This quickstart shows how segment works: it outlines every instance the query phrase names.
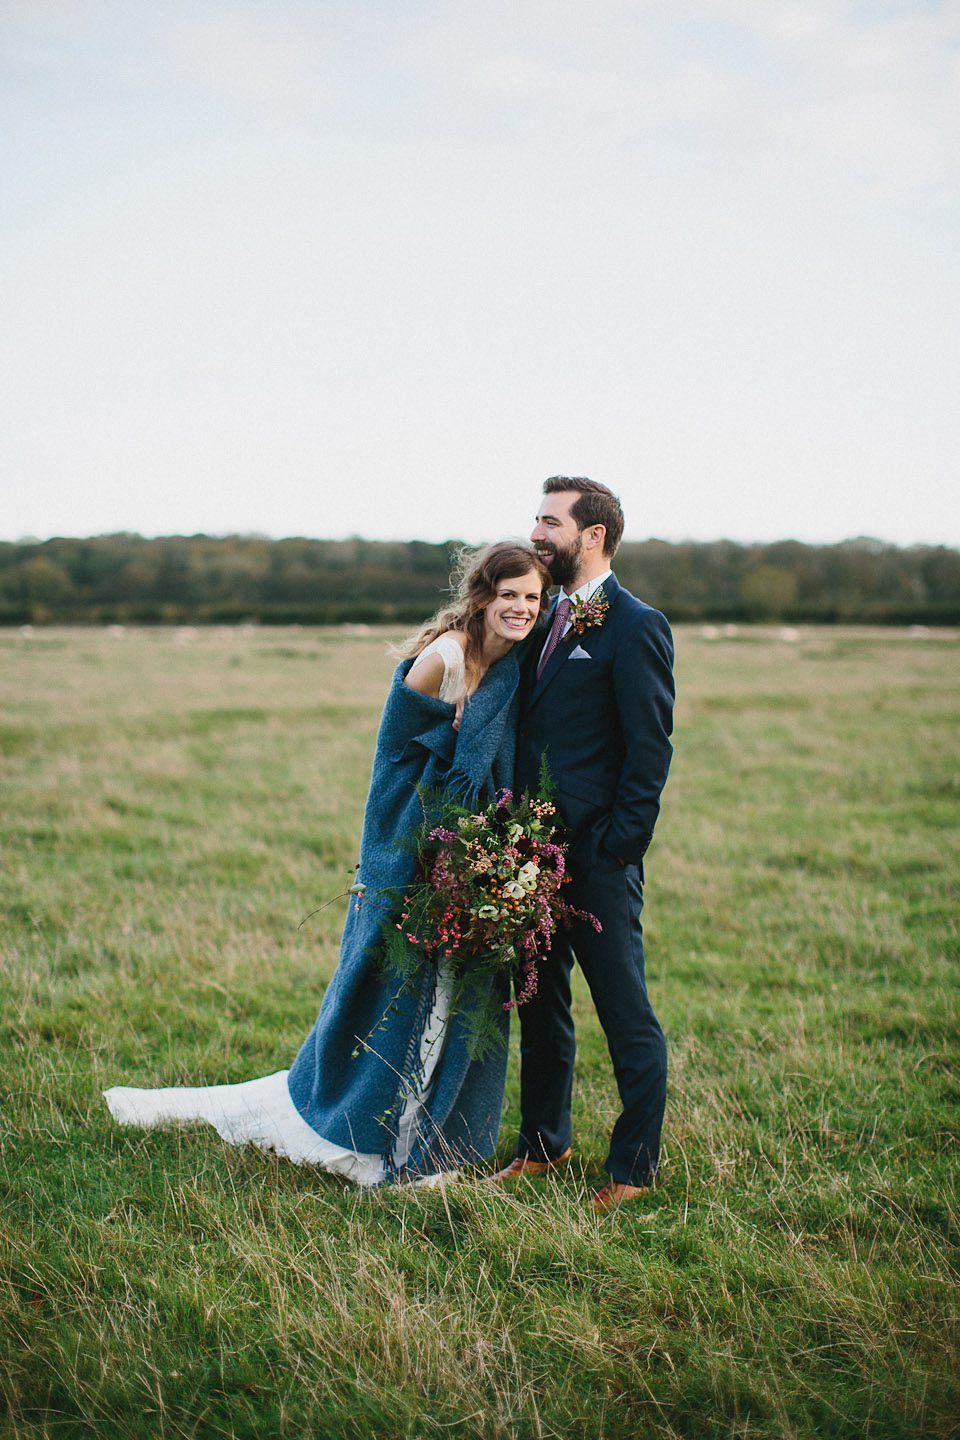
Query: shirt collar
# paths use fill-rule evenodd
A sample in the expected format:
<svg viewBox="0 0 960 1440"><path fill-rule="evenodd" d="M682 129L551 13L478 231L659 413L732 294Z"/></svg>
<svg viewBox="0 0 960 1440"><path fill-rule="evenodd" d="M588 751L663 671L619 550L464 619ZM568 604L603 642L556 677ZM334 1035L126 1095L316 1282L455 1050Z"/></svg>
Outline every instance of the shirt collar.
<svg viewBox="0 0 960 1440"><path fill-rule="evenodd" d="M611 575L613 570L609 569L602 574L586 582L568 597L572 601L579 600L586 603ZM565 592L561 592L561 597Z"/></svg>

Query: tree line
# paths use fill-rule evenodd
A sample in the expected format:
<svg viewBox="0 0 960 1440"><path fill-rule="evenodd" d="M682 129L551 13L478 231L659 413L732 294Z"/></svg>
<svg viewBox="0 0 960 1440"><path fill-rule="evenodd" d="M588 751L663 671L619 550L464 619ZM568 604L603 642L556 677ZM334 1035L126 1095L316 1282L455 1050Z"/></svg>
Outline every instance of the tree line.
<svg viewBox="0 0 960 1440"><path fill-rule="evenodd" d="M0 625L86 623L193 624L251 621L281 624L416 623L435 610L446 592L458 543L396 542L194 535L152 538L122 533L86 538L55 538L44 541L0 542ZM621 545L615 570L627 588L677 621L960 625L960 550L942 546L896 547L868 537L830 545L811 545L789 540L762 545L729 541L672 543L654 539Z"/></svg>

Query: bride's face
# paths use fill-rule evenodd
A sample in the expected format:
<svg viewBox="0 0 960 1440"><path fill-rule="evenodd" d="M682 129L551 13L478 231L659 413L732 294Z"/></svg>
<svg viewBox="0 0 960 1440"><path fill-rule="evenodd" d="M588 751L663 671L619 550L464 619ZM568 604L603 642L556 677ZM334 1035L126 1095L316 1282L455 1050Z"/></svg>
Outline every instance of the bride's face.
<svg viewBox="0 0 960 1440"><path fill-rule="evenodd" d="M522 639L530 632L538 617L541 603L542 585L540 575L532 570L523 577L504 580L497 588L494 597L484 608L484 625L486 638L506 639L512 642Z"/></svg>

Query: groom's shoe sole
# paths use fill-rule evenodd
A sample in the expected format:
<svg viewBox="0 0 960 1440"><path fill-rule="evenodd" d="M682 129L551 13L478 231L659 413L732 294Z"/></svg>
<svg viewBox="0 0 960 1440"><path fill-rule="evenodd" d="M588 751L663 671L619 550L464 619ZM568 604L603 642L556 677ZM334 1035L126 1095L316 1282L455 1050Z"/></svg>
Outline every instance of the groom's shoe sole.
<svg viewBox="0 0 960 1440"><path fill-rule="evenodd" d="M487 1177L490 1183L509 1183L525 1176L532 1177L547 1175L565 1167L572 1157L572 1148L568 1148L562 1155L551 1161L540 1161L518 1156L505 1168Z"/></svg>

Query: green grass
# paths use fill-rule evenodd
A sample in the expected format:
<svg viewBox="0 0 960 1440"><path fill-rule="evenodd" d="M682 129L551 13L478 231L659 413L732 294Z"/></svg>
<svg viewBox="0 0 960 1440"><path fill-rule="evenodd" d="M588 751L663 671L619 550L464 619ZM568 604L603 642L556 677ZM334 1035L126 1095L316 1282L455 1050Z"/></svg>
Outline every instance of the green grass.
<svg viewBox="0 0 960 1440"><path fill-rule="evenodd" d="M331 1177L222 1142L206 1126L135 1133L113 1125L99 1093L108 1084L224 1083L286 1067L310 1026L336 960L342 903L300 922L351 877L378 715L390 671L382 634L299 631L0 632L0 1044L0 1435L7 1437L597 1437L950 1437L960 1434L957 1216L960 648L956 632L804 630L795 644L760 629L709 640L693 629L678 633L676 758L649 864L645 922L650 990L671 1044L663 1181L648 1203L599 1219L587 1209L617 1104L603 1039L581 986L574 1167L568 1176L502 1193L471 1177L442 1191L357 1192ZM511 1155L518 1120L515 1047L499 1153Z"/></svg>

